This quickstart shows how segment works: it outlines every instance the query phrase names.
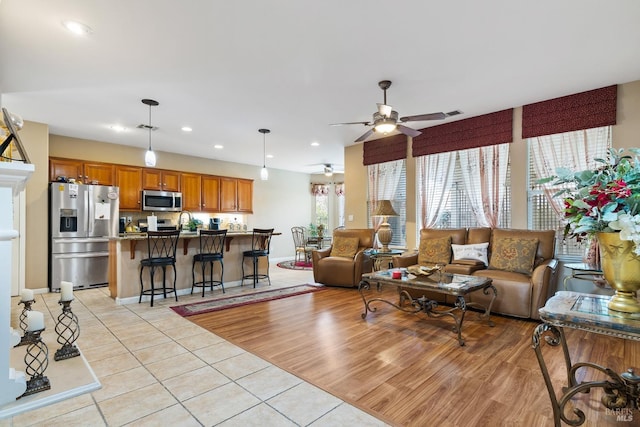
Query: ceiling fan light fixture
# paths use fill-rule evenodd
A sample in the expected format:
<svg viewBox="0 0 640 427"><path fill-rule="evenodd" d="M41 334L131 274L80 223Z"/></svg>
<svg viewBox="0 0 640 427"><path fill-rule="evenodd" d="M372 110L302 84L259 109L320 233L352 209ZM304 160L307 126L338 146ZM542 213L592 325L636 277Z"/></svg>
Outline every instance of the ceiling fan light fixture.
<svg viewBox="0 0 640 427"><path fill-rule="evenodd" d="M386 134L391 132L395 130L397 125L396 124L395 120L389 120L385 119L375 124L374 128L376 132Z"/></svg>

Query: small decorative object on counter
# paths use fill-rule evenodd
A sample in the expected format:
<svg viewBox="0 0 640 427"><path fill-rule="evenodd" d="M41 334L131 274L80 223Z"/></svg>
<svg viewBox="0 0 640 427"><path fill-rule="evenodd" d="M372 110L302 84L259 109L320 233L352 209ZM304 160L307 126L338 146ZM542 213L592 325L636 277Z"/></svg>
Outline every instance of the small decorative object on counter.
<svg viewBox="0 0 640 427"><path fill-rule="evenodd" d="M44 318L42 312L32 311L27 312L27 323L26 338L28 342L24 359L26 367L25 371L30 378L27 382L26 391L16 399L50 389L51 387L49 379L43 374L48 366L48 348L41 338L41 334L44 330Z"/></svg>
<svg viewBox="0 0 640 427"><path fill-rule="evenodd" d="M71 311L71 303L73 299L69 300L63 300L62 297L58 304L62 305L62 313L58 316L55 328L57 335L57 342L63 346L55 352L54 360L58 361L75 357L80 355L80 351L74 344L80 334L80 330L77 316Z"/></svg>
<svg viewBox="0 0 640 427"><path fill-rule="evenodd" d="M35 302L32 290L28 289L24 289L21 294L21 301L17 304L23 304L24 306L21 313L19 317L19 324L23 334L19 343L14 346L16 347L28 344L27 331L28 324L27 321L27 314L31 309L32 304Z"/></svg>

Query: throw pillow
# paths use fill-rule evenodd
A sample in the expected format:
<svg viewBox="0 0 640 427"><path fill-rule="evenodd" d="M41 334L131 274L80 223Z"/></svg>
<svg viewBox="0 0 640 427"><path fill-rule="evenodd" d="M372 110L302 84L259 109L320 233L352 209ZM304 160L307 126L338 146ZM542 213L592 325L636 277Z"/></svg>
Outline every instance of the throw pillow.
<svg viewBox="0 0 640 427"><path fill-rule="evenodd" d="M538 245L538 238L517 238L505 237L493 240L491 259L489 265L489 269L494 269L521 273L529 275L532 273Z"/></svg>
<svg viewBox="0 0 640 427"><path fill-rule="evenodd" d="M453 261L454 263L459 260L475 260L482 261L486 267L488 264L488 256L487 252L489 243L485 242L486 243L482 243L463 245L451 244L452 249L453 253Z"/></svg>
<svg viewBox="0 0 640 427"><path fill-rule="evenodd" d="M451 236L429 239L421 239L420 242L418 256L418 264L424 265L427 264L448 264L451 259Z"/></svg>
<svg viewBox="0 0 640 427"><path fill-rule="evenodd" d="M341 257L352 258L355 256L358 249L359 241L359 237L351 237L337 236L339 237L334 237L331 251L330 256L335 257Z"/></svg>

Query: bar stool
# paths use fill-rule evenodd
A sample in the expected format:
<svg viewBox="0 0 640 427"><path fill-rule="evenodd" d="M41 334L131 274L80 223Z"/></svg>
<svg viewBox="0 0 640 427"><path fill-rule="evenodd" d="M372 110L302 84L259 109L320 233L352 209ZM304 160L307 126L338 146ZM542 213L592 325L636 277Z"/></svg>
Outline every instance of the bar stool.
<svg viewBox="0 0 640 427"><path fill-rule="evenodd" d="M204 297L206 285L210 285L212 292L214 286L220 285L224 294L225 292L223 282L224 267L223 260L224 244L227 230L200 230L199 241L199 253L193 256L192 271L192 295L195 287L202 287L202 297ZM221 268L219 281L213 281L214 263L219 262ZM195 272L196 263L201 263L202 281L196 283ZM207 282L205 272L207 263L210 268L209 282Z"/></svg>
<svg viewBox="0 0 640 427"><path fill-rule="evenodd" d="M269 251L271 239L274 229L259 229L253 229L252 242L252 249L243 252L242 271L242 281L241 285L244 285L244 279L252 279L254 288L256 287L256 283L261 279L267 279L269 283L269 287L271 285L269 275ZM267 257L267 267L266 274L259 274L258 263L260 257ZM244 271L245 258L251 258L252 262L253 270L252 274L246 275Z"/></svg>
<svg viewBox="0 0 640 427"><path fill-rule="evenodd" d="M153 307L154 299L154 295L159 295L161 292L166 300L167 294L173 292L175 296L175 300L178 301L176 290L176 278L177 274L175 268L177 247L180 231L177 230L173 231L147 231L147 240L148 258L140 260L140 282L141 290L139 299L139 303L141 302L143 295L150 295L151 299L150 305ZM162 288L155 289L154 276L157 268L161 268L163 273ZM174 269L173 287L166 287L166 266L170 266ZM143 274L145 266L149 268L150 282L150 289L145 289L143 281Z"/></svg>

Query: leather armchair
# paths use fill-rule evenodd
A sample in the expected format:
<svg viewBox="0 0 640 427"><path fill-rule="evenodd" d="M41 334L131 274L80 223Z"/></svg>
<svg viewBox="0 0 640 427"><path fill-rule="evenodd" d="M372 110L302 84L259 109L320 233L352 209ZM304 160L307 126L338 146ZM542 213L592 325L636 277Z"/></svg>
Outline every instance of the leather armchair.
<svg viewBox="0 0 640 427"><path fill-rule="evenodd" d="M353 258L331 256L331 252L333 248L333 244L329 248L321 250L314 250L312 253L312 258L314 279L316 283L321 283L328 286L353 287L357 287L361 279L362 274L367 273L372 271L372 260L365 252L365 250L373 247L374 239L374 229L336 229L333 234L333 238L340 237L358 237L359 240L357 252Z"/></svg>

